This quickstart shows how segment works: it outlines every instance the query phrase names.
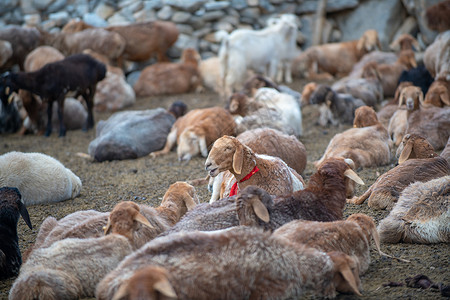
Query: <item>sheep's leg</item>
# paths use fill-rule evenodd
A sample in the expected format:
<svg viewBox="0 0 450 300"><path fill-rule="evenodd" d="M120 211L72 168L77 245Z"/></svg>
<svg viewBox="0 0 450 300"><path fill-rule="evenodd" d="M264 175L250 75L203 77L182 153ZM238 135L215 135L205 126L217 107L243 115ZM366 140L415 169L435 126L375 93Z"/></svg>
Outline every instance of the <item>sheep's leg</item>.
<svg viewBox="0 0 450 300"><path fill-rule="evenodd" d="M289 61L285 61L283 65L284 67L284 73L285 71L284 78L286 83L292 83L293 81L292 77L291 62Z"/></svg>
<svg viewBox="0 0 450 300"><path fill-rule="evenodd" d="M86 122L84 126L83 127L83 131L87 131L89 129L94 127L93 109L94 103L93 99L96 91L96 85L95 85L88 88L87 93L83 93L82 95L86 103L87 107L88 114Z"/></svg>
<svg viewBox="0 0 450 300"><path fill-rule="evenodd" d="M46 102L48 103L47 110L47 127L44 135L48 137L51 134L52 130L52 114L53 108L52 110L53 104L53 100L50 99Z"/></svg>
<svg viewBox="0 0 450 300"><path fill-rule="evenodd" d="M369 198L372 192L372 187L370 187L364 194L359 197L356 196L350 199L347 199L347 203L356 204L356 205L360 205L368 198Z"/></svg>
<svg viewBox="0 0 450 300"><path fill-rule="evenodd" d="M57 101L58 107L58 117L60 130L59 133L59 137L64 137L66 134L66 130L64 122L64 102L65 98L63 94L62 96L59 97ZM51 119L49 119L50 121L51 123Z"/></svg>

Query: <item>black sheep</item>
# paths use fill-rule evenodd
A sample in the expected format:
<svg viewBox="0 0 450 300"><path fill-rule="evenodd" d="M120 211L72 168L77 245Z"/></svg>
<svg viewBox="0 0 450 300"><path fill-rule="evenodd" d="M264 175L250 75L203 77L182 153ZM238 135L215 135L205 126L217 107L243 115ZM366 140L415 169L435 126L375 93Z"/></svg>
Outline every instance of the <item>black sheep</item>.
<svg viewBox="0 0 450 300"><path fill-rule="evenodd" d="M28 90L34 94L41 96L43 100L48 102L48 107L47 112L48 120L52 120L52 112L53 102L57 100L58 106L58 114L60 125L60 129L59 136L65 136L66 130L63 120L64 102L66 96L70 93L74 93L76 97L80 95L85 99L88 110L88 116L85 124L82 130L86 130L94 126L93 111L93 107L94 103L93 99L96 89L97 82L105 78L106 72L106 68L104 64L85 54L78 54L67 57L63 60L48 64L36 71L32 72L5 73L0 78L0 97L4 105L7 105L7 100L12 92L16 92L20 89ZM46 136L50 136L52 129L52 122L47 122Z"/></svg>
<svg viewBox="0 0 450 300"><path fill-rule="evenodd" d="M21 194L17 188L4 187L0 189L0 267L0 280L3 280L18 274L22 262L21 255L18 243L17 226L18 220L21 215L31 230L32 227L28 212L25 206L21 201Z"/></svg>
<svg viewBox="0 0 450 300"><path fill-rule="evenodd" d="M424 95L426 95L427 92L430 86L433 82L434 80L433 78L423 64L422 64L418 66L418 67L403 71L400 76L398 84L402 82L407 81L412 82L413 85L421 88Z"/></svg>

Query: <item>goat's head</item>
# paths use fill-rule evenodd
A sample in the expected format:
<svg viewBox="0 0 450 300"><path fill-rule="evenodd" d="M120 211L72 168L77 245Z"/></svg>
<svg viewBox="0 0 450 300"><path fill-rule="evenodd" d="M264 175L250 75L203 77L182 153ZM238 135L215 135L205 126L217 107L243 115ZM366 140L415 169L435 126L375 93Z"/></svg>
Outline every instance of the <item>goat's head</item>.
<svg viewBox="0 0 450 300"><path fill-rule="evenodd" d="M249 97L253 97L256 93L257 90L263 87L273 88L279 91L279 89L277 85L269 79L261 75L256 75L246 81L243 88L241 92L243 93Z"/></svg>
<svg viewBox="0 0 450 300"><path fill-rule="evenodd" d="M301 102L302 102L302 106L305 106L312 103L310 101L312 95L317 88L318 86L318 84L314 82L310 82L304 86L302 93L302 97Z"/></svg>
<svg viewBox="0 0 450 300"><path fill-rule="evenodd" d="M419 135L415 134L406 134L403 138L401 143L398 148L396 152L396 156L398 157L398 163L401 164L409 159L420 158L430 158L438 156L433 147L428 141L427 139Z"/></svg>
<svg viewBox="0 0 450 300"><path fill-rule="evenodd" d="M240 141L233 137L226 135L216 140L206 160L205 165L206 171L209 171L210 176L215 177L221 172L228 170L235 174L241 174L243 167L244 162L244 158L247 153L252 153L251 149L240 142Z"/></svg>
<svg viewBox="0 0 450 300"><path fill-rule="evenodd" d="M399 54L397 61L399 63L407 68L408 70L412 68L416 68L417 67L417 63L415 57L414 51L412 50L402 50Z"/></svg>
<svg viewBox="0 0 450 300"><path fill-rule="evenodd" d="M173 208L173 211L178 211L180 215L178 217L182 216L188 211L194 208L198 204L200 203L194 187L188 183L179 181L171 185L164 195L161 204L161 206Z"/></svg>
<svg viewBox="0 0 450 300"><path fill-rule="evenodd" d="M413 86L413 83L409 81L402 81L404 82L400 82L397 87L394 96L394 101L397 105L399 102L402 89L408 86Z"/></svg>
<svg viewBox="0 0 450 300"><path fill-rule="evenodd" d="M450 82L446 82L438 80L433 82L425 96L425 98L423 104L426 105L431 105L439 107L450 106Z"/></svg>
<svg viewBox="0 0 450 300"><path fill-rule="evenodd" d="M231 114L245 116L246 114L247 107L250 100L250 99L246 94L242 93L235 93L229 97L226 107Z"/></svg>
<svg viewBox="0 0 450 300"><path fill-rule="evenodd" d="M407 33L400 35L397 39L392 42L389 47L394 51L407 50L413 50L420 51L420 47L419 43L414 37Z"/></svg>
<svg viewBox="0 0 450 300"><path fill-rule="evenodd" d="M334 268L333 267L334 275L333 282L336 290L343 293L353 293L359 296L362 296L360 292L359 293L361 283L359 276L359 264L357 260L341 252L334 252L336 251L327 253L333 262Z"/></svg>
<svg viewBox="0 0 450 300"><path fill-rule="evenodd" d="M369 52L373 51L377 49L381 50L381 45L379 39L378 34L376 30L366 30L358 41L357 46L358 51L363 52Z"/></svg>
<svg viewBox="0 0 450 300"><path fill-rule="evenodd" d="M122 284L114 295L113 300L125 299L146 299L150 300L163 299L176 299L177 297L176 293L173 288L168 279L168 273L166 269L156 266L147 266L136 271L130 279Z"/></svg>
<svg viewBox="0 0 450 300"><path fill-rule="evenodd" d="M356 128L361 128L375 125L379 124L379 123L376 112L375 111L372 107L368 106L360 106L362 107L358 107L355 111L355 115L353 123L353 127Z"/></svg>
<svg viewBox="0 0 450 300"><path fill-rule="evenodd" d="M325 103L329 108L334 101L335 101L335 97L336 95L334 91L329 86L325 85L318 85L317 87L311 96L310 101L311 104L318 104Z"/></svg>
<svg viewBox="0 0 450 300"><path fill-rule="evenodd" d="M196 50L193 48L187 48L183 50L181 57L181 62L184 63L192 64L197 66L200 63L201 59L200 55L197 50Z"/></svg>
<svg viewBox="0 0 450 300"><path fill-rule="evenodd" d="M23 219L30 229L32 229L32 225L26 206L22 203L21 199L22 197L18 189L14 187L2 187L0 190L0 210L2 213L2 218L7 218L2 221L6 221L6 219L13 224L17 224L19 217L19 213Z"/></svg>
<svg viewBox="0 0 450 300"><path fill-rule="evenodd" d="M361 76L362 78L371 79L381 80L381 76L378 70L378 64L375 62L369 62L364 65Z"/></svg>
<svg viewBox="0 0 450 300"><path fill-rule="evenodd" d="M344 177L348 178L357 183L361 185L365 185L363 181L356 173L353 169L355 165L352 159L336 157L332 157L325 160L319 165L317 169L317 173L320 177L325 178L340 178Z"/></svg>
<svg viewBox="0 0 450 300"><path fill-rule="evenodd" d="M172 114L177 119L182 116L186 114L187 110L187 106L184 102L180 101L177 101L173 102L168 110L168 112Z"/></svg>
<svg viewBox="0 0 450 300"><path fill-rule="evenodd" d="M9 72L6 72L1 75L0 76L0 98L4 106L5 107L9 105L12 102L13 98L13 94L19 90L19 88L15 83L14 78L14 74Z"/></svg>
<svg viewBox="0 0 450 300"><path fill-rule="evenodd" d="M194 156L200 154L204 157L208 157L208 150L206 142L206 138L204 129L198 125L192 125L187 127L186 127L184 131L180 134L177 149L177 153L179 161L188 161Z"/></svg>
<svg viewBox="0 0 450 300"><path fill-rule="evenodd" d="M422 90L418 87L414 86L410 86L403 88L400 94L399 105L399 106L406 105L406 110L411 111L419 109L419 107L423 102L423 94Z"/></svg>
<svg viewBox="0 0 450 300"><path fill-rule="evenodd" d="M241 191L240 191L237 197L236 202L236 207L239 223L239 225L252 226L256 226L260 223L259 219L267 224L270 220L269 210L273 205L273 201L272 196L263 189L256 186L248 186Z"/></svg>

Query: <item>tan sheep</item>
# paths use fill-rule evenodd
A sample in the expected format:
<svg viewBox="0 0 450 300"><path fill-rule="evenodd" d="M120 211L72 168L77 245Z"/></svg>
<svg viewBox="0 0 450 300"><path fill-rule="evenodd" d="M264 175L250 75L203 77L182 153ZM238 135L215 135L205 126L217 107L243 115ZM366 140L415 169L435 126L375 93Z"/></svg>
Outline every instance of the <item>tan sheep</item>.
<svg viewBox="0 0 450 300"><path fill-rule="evenodd" d="M425 96L424 103L423 101L424 106L429 105L440 107L450 106L450 80L437 79L433 82L429 88Z"/></svg>
<svg viewBox="0 0 450 300"><path fill-rule="evenodd" d="M196 109L189 112L185 115L177 119L167 137L166 144L162 150L150 153L150 156L157 157L169 153L174 146L178 144L177 153L179 160L190 160L192 157L200 154L204 157L208 157L208 152L215 140L225 135L235 135L236 129L236 124L231 114L226 109L219 107L211 107L213 108Z"/></svg>
<svg viewBox="0 0 450 300"><path fill-rule="evenodd" d="M235 195L238 189L251 185L255 185L265 189L271 194L278 195L289 194L304 188L304 181L300 175L279 158L271 156L255 154L249 147L245 145L235 138L230 136L223 136L215 142L205 162L205 167L211 177L217 176L220 172L229 171L233 174L237 182L232 188L230 195Z"/></svg>
<svg viewBox="0 0 450 300"><path fill-rule="evenodd" d="M400 82L395 92L394 97L392 100L386 103L378 110L377 115L378 120L383 124L385 128L389 128L389 122L391 118L397 110L399 105L399 101L401 92L405 87L409 86L413 86L412 82L409 81Z"/></svg>
<svg viewBox="0 0 450 300"><path fill-rule="evenodd" d="M391 209L397 201L401 193L409 184L419 181L425 181L450 174L449 165L445 159L437 155L432 147L425 138L412 134L407 134L403 139L402 144L398 149L397 153L401 153L399 159L399 165L395 167L379 177L373 185L360 197L355 197L347 202L355 204L362 204L367 198L369 207L376 209Z"/></svg>
<svg viewBox="0 0 450 300"><path fill-rule="evenodd" d="M448 30L439 34L435 39L433 43L426 48L423 59L425 66L435 80L442 79L448 81L450 80L450 31Z"/></svg>

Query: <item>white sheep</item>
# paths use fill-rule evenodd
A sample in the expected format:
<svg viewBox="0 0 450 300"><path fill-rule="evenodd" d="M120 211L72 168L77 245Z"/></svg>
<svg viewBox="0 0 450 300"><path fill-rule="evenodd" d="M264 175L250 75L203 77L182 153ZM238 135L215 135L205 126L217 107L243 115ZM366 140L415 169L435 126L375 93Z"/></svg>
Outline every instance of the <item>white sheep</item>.
<svg viewBox="0 0 450 300"><path fill-rule="evenodd" d="M446 243L450 242L450 196L450 176L445 176L425 182L416 182L404 189L397 203L387 217L380 222L378 229L382 243L397 243L401 242L412 243Z"/></svg>
<svg viewBox="0 0 450 300"><path fill-rule="evenodd" d="M76 299L94 296L96 285L106 274L114 269L126 255L130 254L135 248L133 237L133 231L141 225L152 227L146 218L140 214L138 205L132 202L120 202L114 209L109 216L107 224L104 229L105 237L82 239L71 238L59 241L47 248L37 249L31 254L26 263L22 265L19 276L14 282L9 295L9 300L44 299Z"/></svg>
<svg viewBox="0 0 450 300"><path fill-rule="evenodd" d="M27 153L12 151L0 156L0 186L6 186L17 187L22 195L22 200L26 206L37 204L53 203L77 197L80 193L82 187L82 183L79 177L75 175L72 171L64 167L59 161L52 157L41 153Z"/></svg>
<svg viewBox="0 0 450 300"><path fill-rule="evenodd" d="M279 158L271 156L255 154L249 147L243 144L235 138L230 136L223 136L215 142L205 162L205 167L211 177L217 176L220 172L229 171L232 173L237 181L230 192L230 196L235 195L238 189L250 185L256 185L265 189L270 193L276 195L289 194L304 188L304 181L300 175Z"/></svg>
<svg viewBox="0 0 450 300"><path fill-rule="evenodd" d="M338 252L325 253L312 248L297 245L284 238L279 238L257 229L241 226L226 230L214 232L196 232L175 234L154 240L126 258L119 266L102 280L97 287L96 298L100 300L111 299L121 299L128 296L131 292L152 292L153 285L142 284L142 280L135 277L136 272L147 266L161 267L167 270L166 282L172 287L170 295L182 299L278 299L299 298L307 293L320 297L332 298L336 296L336 291L359 294L360 282L357 263L354 259L345 254ZM153 274L153 268L147 275Z"/></svg>

